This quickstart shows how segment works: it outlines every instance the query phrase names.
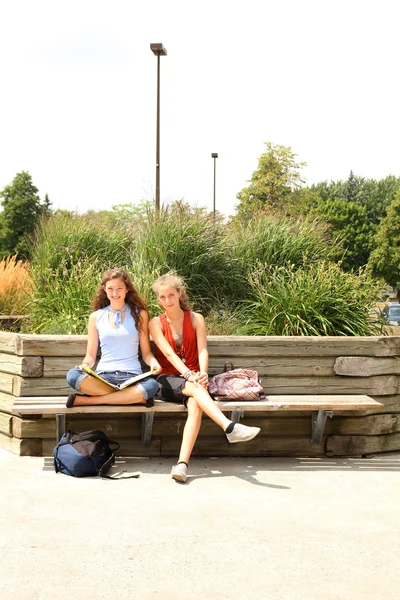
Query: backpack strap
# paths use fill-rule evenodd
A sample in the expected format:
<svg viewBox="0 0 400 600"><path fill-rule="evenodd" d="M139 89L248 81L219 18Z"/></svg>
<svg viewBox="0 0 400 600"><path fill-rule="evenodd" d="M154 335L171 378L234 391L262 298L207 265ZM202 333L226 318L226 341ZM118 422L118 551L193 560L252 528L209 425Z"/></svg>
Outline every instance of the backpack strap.
<svg viewBox="0 0 400 600"><path fill-rule="evenodd" d="M124 479L139 478L140 474L133 475L129 476L112 476L105 474L111 467L114 463L115 459L115 454L113 453L107 461L103 465L99 471L98 470L98 475L102 478L117 480Z"/></svg>

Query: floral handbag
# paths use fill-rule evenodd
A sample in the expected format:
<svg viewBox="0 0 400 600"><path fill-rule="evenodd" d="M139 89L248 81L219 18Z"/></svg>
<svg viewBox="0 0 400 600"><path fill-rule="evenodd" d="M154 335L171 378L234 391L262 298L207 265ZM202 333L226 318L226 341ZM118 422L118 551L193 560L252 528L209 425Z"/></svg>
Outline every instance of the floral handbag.
<svg viewBox="0 0 400 600"><path fill-rule="evenodd" d="M264 392L259 380L258 372L250 369L234 369L232 363L228 361L224 365L224 372L216 375L210 379L208 390L211 396L217 400L231 400L258 401L264 397Z"/></svg>

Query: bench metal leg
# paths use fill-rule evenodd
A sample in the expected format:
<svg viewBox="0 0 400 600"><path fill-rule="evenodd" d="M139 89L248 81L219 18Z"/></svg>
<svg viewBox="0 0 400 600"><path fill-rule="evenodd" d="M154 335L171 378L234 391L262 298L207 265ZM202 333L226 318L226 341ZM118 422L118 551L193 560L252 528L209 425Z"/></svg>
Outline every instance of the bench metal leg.
<svg viewBox="0 0 400 600"><path fill-rule="evenodd" d="M312 411L312 432L311 441L313 444L317 444L321 442L322 436L325 428L327 417L332 417L334 411L328 410L322 410L318 411Z"/></svg>
<svg viewBox="0 0 400 600"><path fill-rule="evenodd" d="M57 444L65 432L66 428L66 415L64 414L56 414L56 438Z"/></svg>
<svg viewBox="0 0 400 600"><path fill-rule="evenodd" d="M230 414L230 419L235 423L239 423L244 414L244 411L232 411Z"/></svg>
<svg viewBox="0 0 400 600"><path fill-rule="evenodd" d="M155 412L147 412L142 414L142 445L150 444L152 437L152 432Z"/></svg>

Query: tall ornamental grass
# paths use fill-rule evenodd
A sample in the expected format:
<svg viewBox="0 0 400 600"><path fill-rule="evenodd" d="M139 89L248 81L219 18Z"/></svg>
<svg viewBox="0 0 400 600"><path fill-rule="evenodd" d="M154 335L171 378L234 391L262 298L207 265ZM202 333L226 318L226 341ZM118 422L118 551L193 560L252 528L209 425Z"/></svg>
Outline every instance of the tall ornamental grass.
<svg viewBox="0 0 400 600"><path fill-rule="evenodd" d="M143 284L142 289L150 306L151 312L159 312L151 287L153 282L157 277L170 271L174 271L184 278L190 299L195 307L206 313L215 305L222 305L228 301L234 287L230 265L231 261L221 242L225 227L219 222L214 223L212 216L201 209L191 209L177 202L172 208L163 208L160 212L148 211L147 219L135 223L132 229L132 243L129 256L129 263L137 281Z"/></svg>
<svg viewBox="0 0 400 600"><path fill-rule="evenodd" d="M5 315L18 315L25 314L27 310L27 305L30 300L32 292L32 282L30 264L17 259L16 256L10 256L0 261L0 314Z"/></svg>
<svg viewBox="0 0 400 600"><path fill-rule="evenodd" d="M147 207L130 219L113 220L105 214L76 215L60 213L41 223L32 242L32 264L31 273L34 289L29 309L30 321L24 327L27 332L85 334L91 301L104 271L117 266L125 268L131 276L137 289L147 302L152 316L160 312L151 284L160 275L173 270L184 278L193 307L205 315L210 334L223 335L247 334L255 335L369 335L376 332L376 327L368 318L367 312L376 297L375 283L363 274L344 274L338 265L330 262L334 245L328 240L325 229L316 223L294 221L261 214L246 224L226 224L201 209L193 209L180 202L156 212Z"/></svg>
<svg viewBox="0 0 400 600"><path fill-rule="evenodd" d="M378 283L363 273L358 275L343 272L337 264L323 262L297 269L292 265L277 267L266 266L261 267L250 275L249 281L251 288L252 299L242 302L235 315L242 320L243 326L239 329L240 333L250 335L261 335L326 336L330 335L361 336L381 333L380 326L371 322L368 316L368 308L371 304L371 299L375 298L379 289Z"/></svg>
<svg viewBox="0 0 400 600"><path fill-rule="evenodd" d="M226 230L223 243L231 258L237 265L236 271L245 277L247 286L248 275L260 264L279 266L292 265L300 267L331 259L337 252L329 238L326 226L316 221L291 220L283 216L261 213L255 213L251 221L239 223L235 220Z"/></svg>
<svg viewBox="0 0 400 600"><path fill-rule="evenodd" d="M43 220L38 226L30 248L34 268L39 270L50 269L57 271L67 268L74 262L85 257L97 260L109 264L119 264L126 261L126 254L131 242L131 235L123 224L111 224L105 219L95 214L87 215L78 215L74 213L59 212L54 215L49 219Z"/></svg>

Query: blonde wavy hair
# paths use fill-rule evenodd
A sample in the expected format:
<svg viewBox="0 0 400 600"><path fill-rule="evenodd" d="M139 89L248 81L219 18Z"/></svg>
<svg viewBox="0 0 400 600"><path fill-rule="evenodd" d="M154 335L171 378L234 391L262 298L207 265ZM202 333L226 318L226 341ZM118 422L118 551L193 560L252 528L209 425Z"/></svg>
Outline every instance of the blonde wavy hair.
<svg viewBox="0 0 400 600"><path fill-rule="evenodd" d="M187 311L191 311L192 309L187 296L186 292L185 285L182 278L175 273L168 273L161 276L157 279L153 285L153 289L158 297L160 287L165 286L169 286L175 288L178 292L181 291L182 293L179 299L180 306L182 310Z"/></svg>

